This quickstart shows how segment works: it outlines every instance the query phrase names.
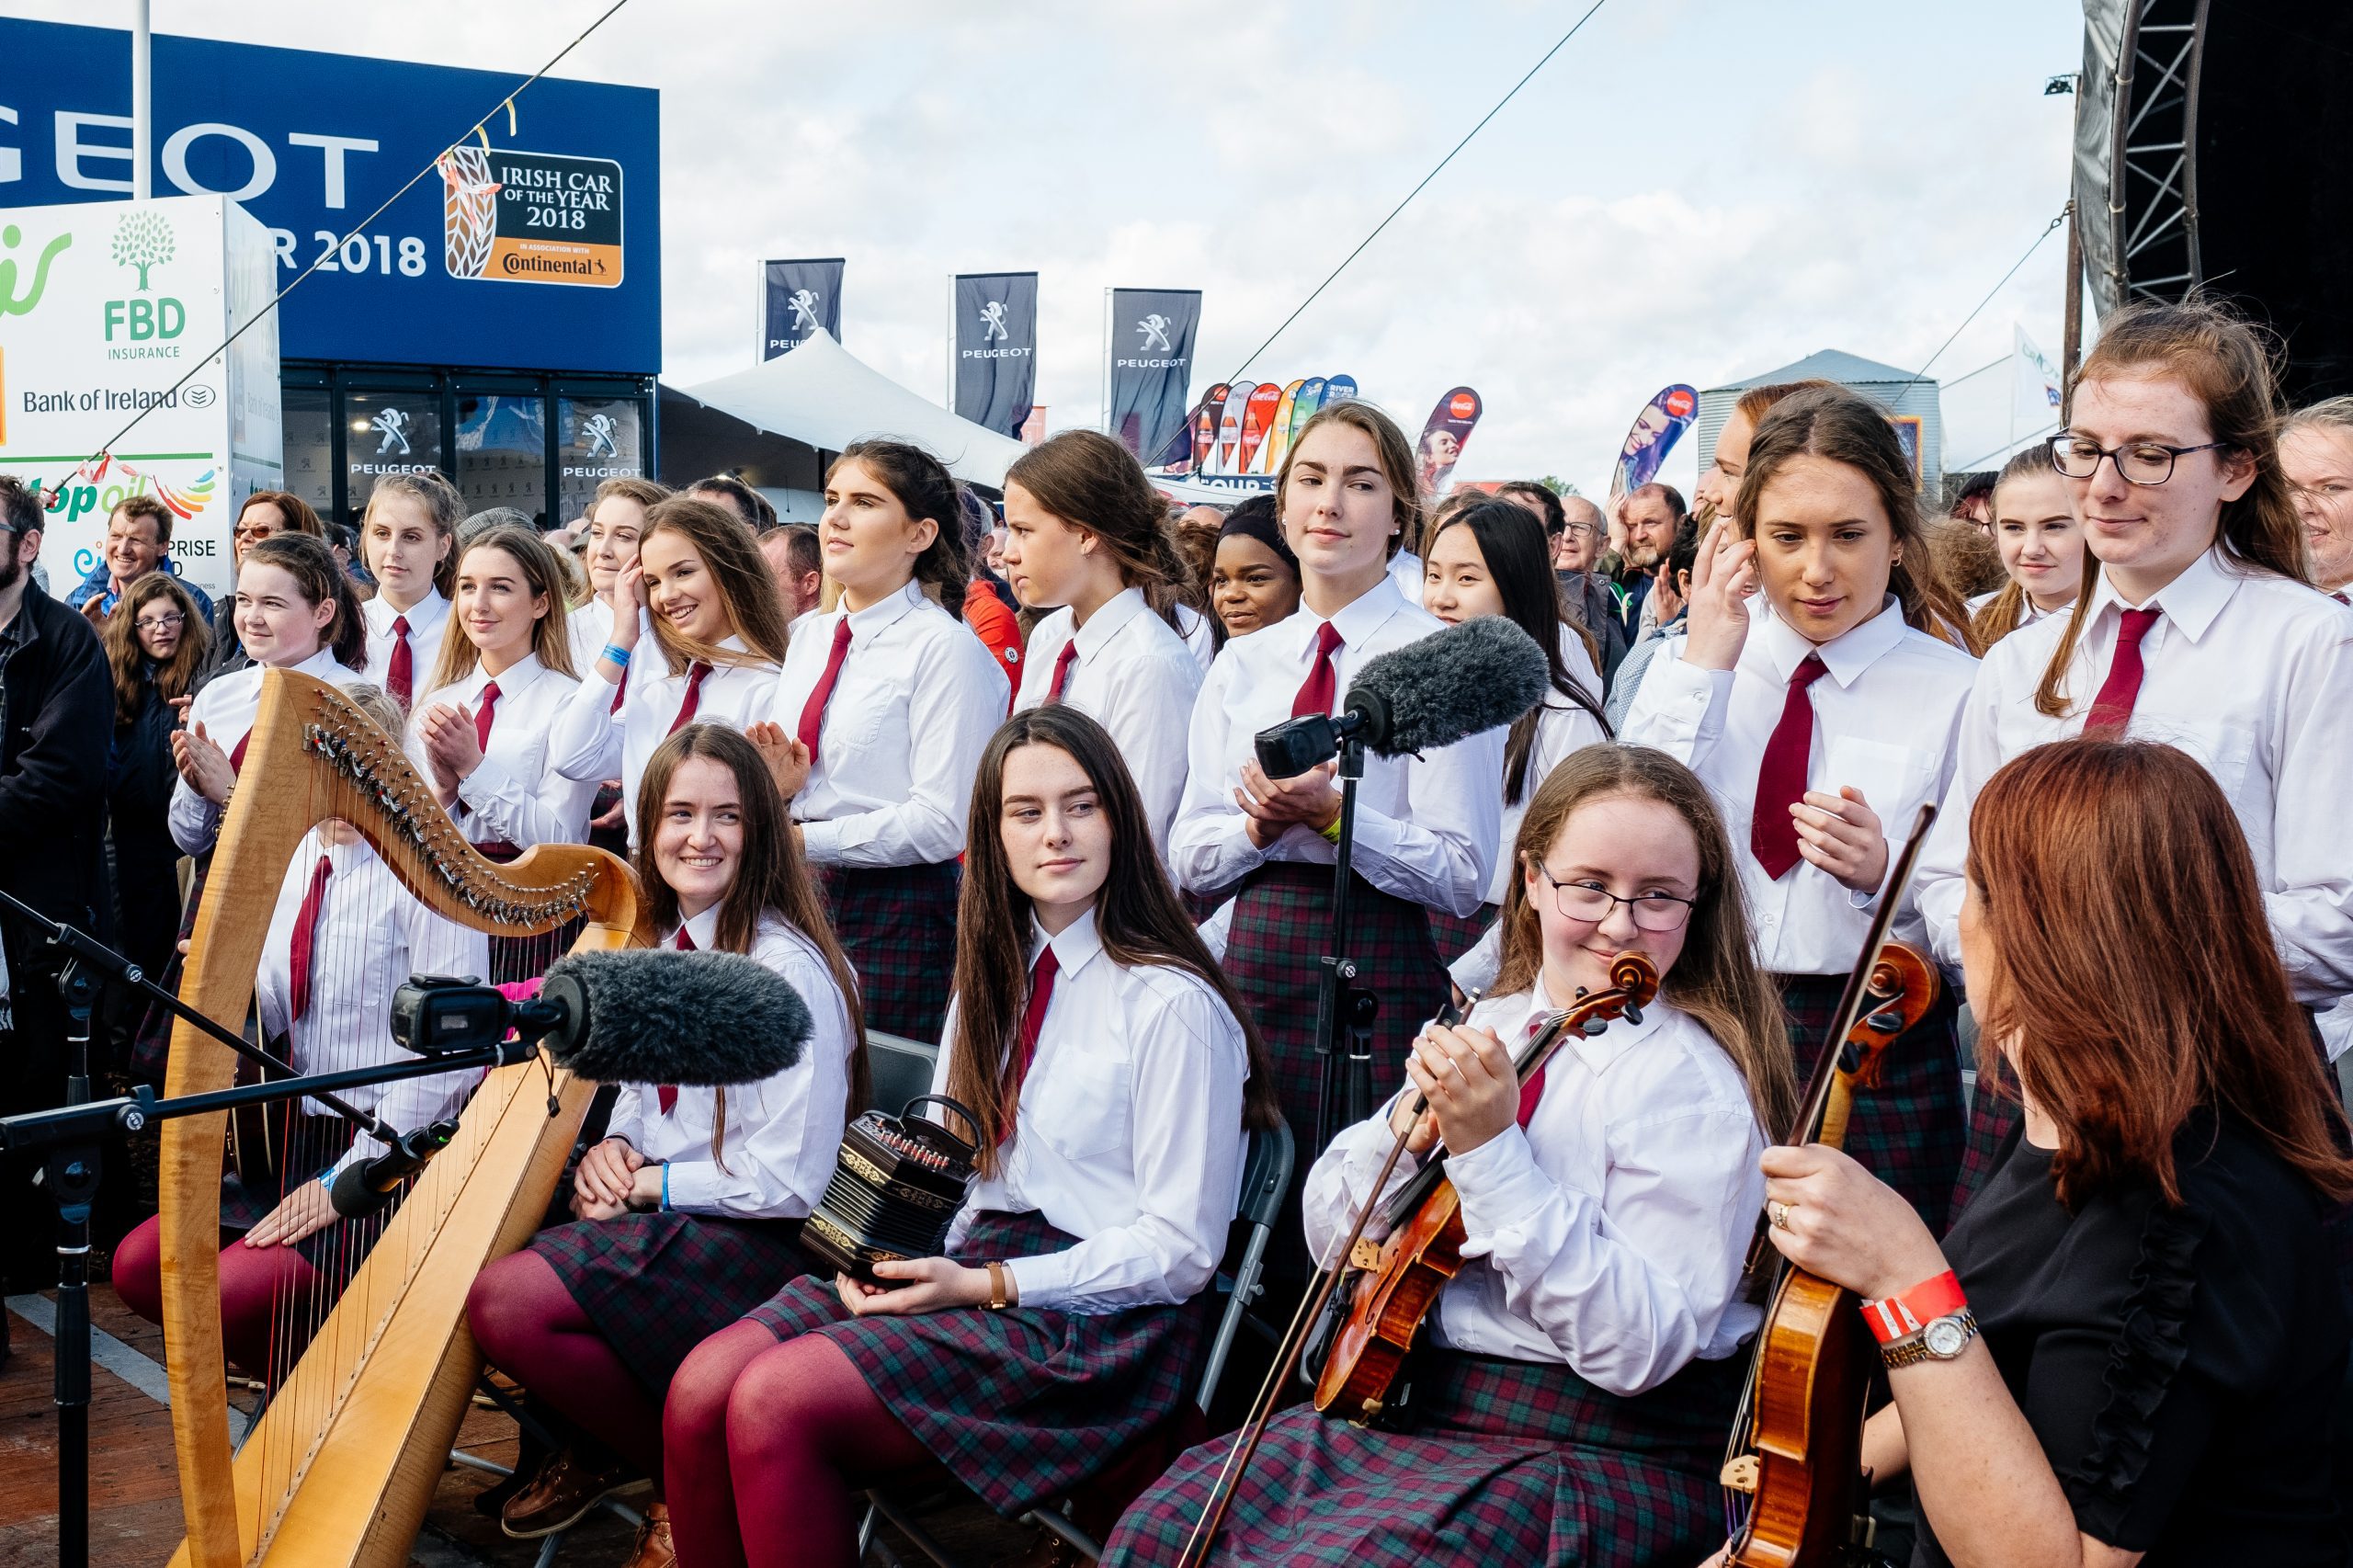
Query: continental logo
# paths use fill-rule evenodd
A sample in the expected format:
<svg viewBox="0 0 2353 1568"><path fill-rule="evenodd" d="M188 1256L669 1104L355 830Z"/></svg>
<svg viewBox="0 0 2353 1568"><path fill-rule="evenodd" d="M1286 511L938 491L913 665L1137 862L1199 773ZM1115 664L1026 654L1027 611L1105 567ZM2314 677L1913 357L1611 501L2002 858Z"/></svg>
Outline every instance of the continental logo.
<svg viewBox="0 0 2353 1568"><path fill-rule="evenodd" d="M466 146L451 149L438 161L444 183L445 269L453 278L611 288L623 279L622 170L614 160Z"/></svg>

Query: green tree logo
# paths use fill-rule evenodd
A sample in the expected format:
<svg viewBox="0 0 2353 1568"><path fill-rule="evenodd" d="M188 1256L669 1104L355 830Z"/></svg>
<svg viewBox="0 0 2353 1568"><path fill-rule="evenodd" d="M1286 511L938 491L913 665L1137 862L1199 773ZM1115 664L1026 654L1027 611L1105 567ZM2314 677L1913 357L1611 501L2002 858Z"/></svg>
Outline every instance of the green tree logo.
<svg viewBox="0 0 2353 1568"><path fill-rule="evenodd" d="M139 272L138 291L149 291L149 268L172 259L175 254L175 244L170 224L162 214L152 210L128 211L121 216L112 242L112 257L118 265L135 267Z"/></svg>

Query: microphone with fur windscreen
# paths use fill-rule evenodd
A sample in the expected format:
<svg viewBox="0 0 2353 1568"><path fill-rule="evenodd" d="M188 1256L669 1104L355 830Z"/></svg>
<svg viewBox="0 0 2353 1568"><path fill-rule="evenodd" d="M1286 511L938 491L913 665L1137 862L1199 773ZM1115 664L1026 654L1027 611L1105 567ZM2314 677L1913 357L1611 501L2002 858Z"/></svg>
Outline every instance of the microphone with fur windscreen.
<svg viewBox="0 0 2353 1568"><path fill-rule="evenodd" d="M1335 756L1345 742L1358 738L1375 755L1391 757L1435 749L1512 722L1542 700L1550 686L1550 663L1543 649L1517 624L1498 615L1475 618L1369 660L1356 676L1339 715L1299 717L1259 732L1255 738L1257 760L1270 778L1292 778Z"/></svg>
<svg viewBox="0 0 2353 1568"><path fill-rule="evenodd" d="M815 1026L806 1003L785 979L750 957L727 953L651 949L572 954L551 965L538 999L517 1008L517 1028L528 1039L538 1033L552 1064L593 1082L717 1085L757 1082L797 1064Z"/></svg>

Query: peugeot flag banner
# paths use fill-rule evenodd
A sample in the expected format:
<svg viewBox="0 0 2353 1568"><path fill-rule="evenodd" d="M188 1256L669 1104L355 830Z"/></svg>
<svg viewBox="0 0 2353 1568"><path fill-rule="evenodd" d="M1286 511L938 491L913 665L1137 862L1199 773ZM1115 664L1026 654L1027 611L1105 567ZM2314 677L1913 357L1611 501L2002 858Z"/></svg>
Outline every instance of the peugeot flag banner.
<svg viewBox="0 0 2353 1568"><path fill-rule="evenodd" d="M844 266L843 258L765 261L762 265L760 327L762 360L771 359L797 347L821 327L838 342L841 336L840 290Z"/></svg>
<svg viewBox="0 0 2353 1568"><path fill-rule="evenodd" d="M1160 452L1188 419L1190 368L1202 297L1199 290L1108 290L1109 308L1106 397L1107 430L1141 458Z"/></svg>
<svg viewBox="0 0 2353 1568"><path fill-rule="evenodd" d="M953 408L957 415L1000 434L1017 437L1034 400L1038 316L1038 273L959 275L954 278Z"/></svg>

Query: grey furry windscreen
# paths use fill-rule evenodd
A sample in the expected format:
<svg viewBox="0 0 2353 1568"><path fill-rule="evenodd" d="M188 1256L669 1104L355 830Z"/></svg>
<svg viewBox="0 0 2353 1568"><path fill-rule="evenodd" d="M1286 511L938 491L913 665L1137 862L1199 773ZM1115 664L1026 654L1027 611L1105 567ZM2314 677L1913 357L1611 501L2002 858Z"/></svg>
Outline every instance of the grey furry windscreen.
<svg viewBox="0 0 2353 1568"><path fill-rule="evenodd" d="M551 1000L574 986L586 996L588 1028L574 1049L551 1036L548 1051L557 1065L595 1082L720 1085L761 1081L797 1063L814 1026L807 1005L790 983L767 967L743 955L657 949L571 954L550 967L544 994Z"/></svg>
<svg viewBox="0 0 2353 1568"><path fill-rule="evenodd" d="M1372 695L1387 710L1387 734L1372 742L1373 751L1390 756L1430 750L1514 722L1545 697L1551 666L1543 649L1517 624L1497 615L1475 618L1368 661L1350 687L1350 707L1359 692Z"/></svg>

